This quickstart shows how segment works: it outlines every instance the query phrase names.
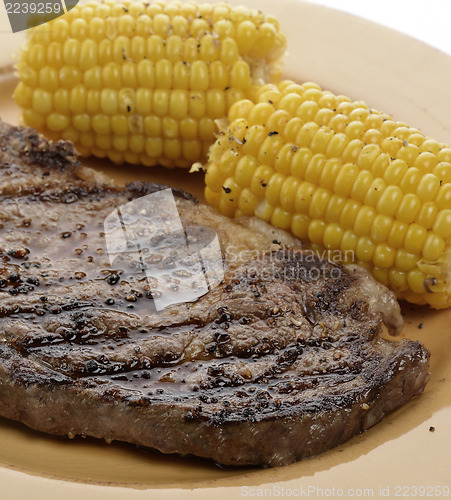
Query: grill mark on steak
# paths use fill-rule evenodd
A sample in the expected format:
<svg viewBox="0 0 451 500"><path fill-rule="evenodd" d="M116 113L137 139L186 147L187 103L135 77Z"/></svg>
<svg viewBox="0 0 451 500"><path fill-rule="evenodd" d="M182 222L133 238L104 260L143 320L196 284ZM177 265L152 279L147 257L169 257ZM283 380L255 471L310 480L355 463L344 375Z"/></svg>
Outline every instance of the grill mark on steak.
<svg viewBox="0 0 451 500"><path fill-rule="evenodd" d="M175 190L178 209L184 225L211 226L218 234L226 265L225 281L195 302L171 306L157 313L146 281L138 274L109 266L102 221L115 207L163 188L153 184L133 183L122 189L79 163L71 143L50 143L30 129L12 127L0 121L0 415L20 421L33 428L58 435L89 435L100 438L122 440L159 449L166 453L194 454L232 465L253 464L276 466L311 456L343 442L378 422L383 416L422 392L428 378L428 351L420 343L407 340L392 342L377 338L383 321L394 335L402 329L402 320L395 296L357 266L339 266L323 260L300 247L294 238L255 219L228 220L183 192Z"/></svg>

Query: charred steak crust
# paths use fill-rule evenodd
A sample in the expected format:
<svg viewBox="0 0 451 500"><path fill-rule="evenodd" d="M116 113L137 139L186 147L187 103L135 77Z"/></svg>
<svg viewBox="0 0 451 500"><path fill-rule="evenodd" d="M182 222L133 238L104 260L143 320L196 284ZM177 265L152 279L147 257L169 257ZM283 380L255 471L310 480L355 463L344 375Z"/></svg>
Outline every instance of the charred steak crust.
<svg viewBox="0 0 451 500"><path fill-rule="evenodd" d="M193 454L231 465L281 465L322 452L371 427L386 415L423 391L428 379L429 352L419 342L382 340L377 336L383 321L392 332L398 332L403 324L395 297L359 267L344 267L327 262L296 246L296 240L253 219L234 221L222 217L184 192L178 192L177 205L184 224L209 226L217 231L227 264L224 282L195 302L170 307L159 313L154 312L143 281L111 267L106 255L102 223L112 208L162 188L154 184L134 183L121 189L81 165L70 143L49 143L33 131L0 123L0 415L22 422L34 429L62 436L88 435L109 440L124 440L170 453Z"/></svg>

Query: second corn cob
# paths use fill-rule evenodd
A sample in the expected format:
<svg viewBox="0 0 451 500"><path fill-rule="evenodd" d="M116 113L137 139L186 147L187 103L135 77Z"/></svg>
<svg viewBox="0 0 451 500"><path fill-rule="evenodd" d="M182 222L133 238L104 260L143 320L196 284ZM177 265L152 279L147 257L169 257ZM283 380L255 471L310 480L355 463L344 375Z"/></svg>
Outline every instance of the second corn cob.
<svg viewBox="0 0 451 500"><path fill-rule="evenodd" d="M429 304L436 308L451 307L450 261L451 257L451 147L424 136L421 132L369 108L365 104L321 90L319 86L309 83L298 85L285 80L277 86L267 85L258 89L253 101L243 100L234 104L229 113L230 122L211 149L206 176L205 197L209 203L228 216L255 215L278 227L290 230L316 250L339 253L345 262L355 262L369 269L378 280L395 291L398 297L419 304Z"/></svg>
<svg viewBox="0 0 451 500"><path fill-rule="evenodd" d="M82 154L110 158L113 162L186 167L205 158L209 146L214 142L215 120L225 118L232 103L249 95L253 84L278 80L280 73L279 59L285 50L285 40L275 19L253 10L221 4L205 4L157 1L143 2L105 0L78 6L63 16L32 30L28 43L22 51L17 70L20 82L14 94L15 101L22 109L23 124L34 127L52 139L65 139L73 141Z"/></svg>

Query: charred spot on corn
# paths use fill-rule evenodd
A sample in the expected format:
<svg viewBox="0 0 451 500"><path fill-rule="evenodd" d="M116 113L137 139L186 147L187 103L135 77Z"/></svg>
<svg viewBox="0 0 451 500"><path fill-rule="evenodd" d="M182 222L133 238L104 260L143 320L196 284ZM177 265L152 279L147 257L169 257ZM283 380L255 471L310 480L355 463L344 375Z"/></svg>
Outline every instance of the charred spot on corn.
<svg viewBox="0 0 451 500"><path fill-rule="evenodd" d="M418 304L428 304L435 308L451 307L451 285L448 277L451 258L451 147L440 143L388 115L371 109L361 101L353 102L345 96L333 94L310 82L299 85L289 80L256 88L252 99L237 101L229 110L228 121L221 130L225 134L211 147L207 165L205 194L207 201L222 213L229 216L256 216L279 228L290 231L312 249L335 258L334 252L339 252L343 263L357 263L371 272L378 281L392 289L399 298ZM233 187L233 199L220 189L222 185Z"/></svg>

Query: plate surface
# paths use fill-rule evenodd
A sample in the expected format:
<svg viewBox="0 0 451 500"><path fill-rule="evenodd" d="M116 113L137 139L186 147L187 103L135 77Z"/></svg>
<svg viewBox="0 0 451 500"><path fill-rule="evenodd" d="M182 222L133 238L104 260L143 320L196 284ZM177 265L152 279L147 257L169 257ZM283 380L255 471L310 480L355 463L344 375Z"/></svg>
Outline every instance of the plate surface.
<svg viewBox="0 0 451 500"><path fill-rule="evenodd" d="M109 445L90 439L67 440L54 438L29 430L23 426L0 419L0 481L4 499L40 498L93 499L187 498L238 498L242 495L259 496L259 490L266 490L266 496L292 492L292 496L299 496L307 487L311 498L326 496L328 488L342 489L343 496L372 491L372 498L380 498L382 488L393 497L399 488L450 486L451 454L451 310L437 312L403 304L406 325L402 336L420 340L431 350L431 379L424 394L390 416L372 429L341 446L309 460L278 469L223 469L202 460L170 457L124 444ZM288 39L289 53L286 58L285 75L298 81L312 80L331 90L364 100L374 108L383 110L444 142L451 143L451 92L448 87L451 76L451 59L444 54L398 33L339 12L294 0L245 0L246 4L277 16ZM161 182L180 187L202 196L202 178L183 171L133 167L125 169L99 161L86 162L108 173L120 182L135 180ZM17 124L18 114L11 97L16 81L7 67L11 62L10 54L20 43L21 37L0 32L3 71L0 75L0 117Z"/></svg>

